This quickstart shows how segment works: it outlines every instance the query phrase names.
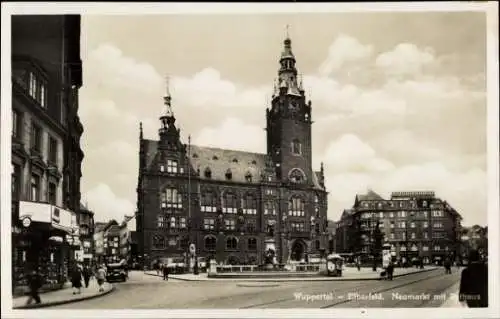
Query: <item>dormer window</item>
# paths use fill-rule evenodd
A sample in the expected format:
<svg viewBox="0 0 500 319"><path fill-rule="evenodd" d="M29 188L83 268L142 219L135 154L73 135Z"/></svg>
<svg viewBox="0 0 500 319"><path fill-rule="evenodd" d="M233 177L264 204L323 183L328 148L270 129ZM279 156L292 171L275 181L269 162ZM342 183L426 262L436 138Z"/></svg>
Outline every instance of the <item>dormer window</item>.
<svg viewBox="0 0 500 319"><path fill-rule="evenodd" d="M218 160L218 158L215 154L212 158L212 160Z"/></svg>
<svg viewBox="0 0 500 319"><path fill-rule="evenodd" d="M231 180L232 178L232 173L230 169L228 169L225 174L225 176L227 180Z"/></svg>
<svg viewBox="0 0 500 319"><path fill-rule="evenodd" d="M194 153L192 157L194 158L198 158L198 154L196 153Z"/></svg>
<svg viewBox="0 0 500 319"><path fill-rule="evenodd" d="M212 173L209 167L207 167L204 172L204 174L206 178L210 178L212 177Z"/></svg>
<svg viewBox="0 0 500 319"><path fill-rule="evenodd" d="M300 155L302 154L301 145L298 139L294 139L291 144L292 152L295 155Z"/></svg>
<svg viewBox="0 0 500 319"><path fill-rule="evenodd" d="M231 161L234 163L238 163L238 159L236 158L235 158Z"/></svg>
<svg viewBox="0 0 500 319"><path fill-rule="evenodd" d="M249 172L248 171L245 175L245 178L247 182L252 182L252 174Z"/></svg>
<svg viewBox="0 0 500 319"><path fill-rule="evenodd" d="M256 165L258 163L254 160L253 159L251 163L254 165Z"/></svg>

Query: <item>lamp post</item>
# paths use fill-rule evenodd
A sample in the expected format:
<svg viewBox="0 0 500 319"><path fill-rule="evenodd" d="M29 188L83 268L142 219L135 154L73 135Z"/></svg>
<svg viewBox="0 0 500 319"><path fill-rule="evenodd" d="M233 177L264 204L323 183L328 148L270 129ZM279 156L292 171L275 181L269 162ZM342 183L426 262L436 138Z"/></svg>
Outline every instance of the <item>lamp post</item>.
<svg viewBox="0 0 500 319"><path fill-rule="evenodd" d="M281 264L285 263L284 262L285 252L285 240L287 236L287 226L286 228L287 216L285 215L282 216L281 229L281 247L282 245L281 254Z"/></svg>

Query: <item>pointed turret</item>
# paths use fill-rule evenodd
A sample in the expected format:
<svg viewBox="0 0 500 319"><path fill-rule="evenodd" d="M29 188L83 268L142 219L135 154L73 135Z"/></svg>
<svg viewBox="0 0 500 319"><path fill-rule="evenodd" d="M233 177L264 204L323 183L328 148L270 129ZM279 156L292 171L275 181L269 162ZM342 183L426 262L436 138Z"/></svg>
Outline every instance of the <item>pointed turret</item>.
<svg viewBox="0 0 500 319"><path fill-rule="evenodd" d="M179 138L180 132L175 126L175 121L176 121L172 107L171 101L172 101L169 88L169 79L167 76L166 83L166 93L163 99L164 100L165 112L160 118L161 124L161 128L159 129L160 141L160 146L164 148L167 147L172 147L176 145Z"/></svg>
<svg viewBox="0 0 500 319"><path fill-rule="evenodd" d="M283 50L281 54L280 61L280 68L278 72L279 78L279 91L281 95L287 94L301 96L299 86L297 82L297 77L296 60L291 47L292 42L289 36L288 31L289 26L287 25L286 33Z"/></svg>

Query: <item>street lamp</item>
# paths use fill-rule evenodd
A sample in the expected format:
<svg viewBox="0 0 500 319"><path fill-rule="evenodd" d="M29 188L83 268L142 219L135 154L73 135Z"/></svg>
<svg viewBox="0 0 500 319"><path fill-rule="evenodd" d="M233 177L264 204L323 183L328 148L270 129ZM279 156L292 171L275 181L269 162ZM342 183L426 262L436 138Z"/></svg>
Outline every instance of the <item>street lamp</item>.
<svg viewBox="0 0 500 319"><path fill-rule="evenodd" d="M281 244L282 247L281 252L281 264L285 263L284 262L285 243L287 229L286 224L287 220L287 216L285 215L282 216L281 231L281 239L282 237Z"/></svg>

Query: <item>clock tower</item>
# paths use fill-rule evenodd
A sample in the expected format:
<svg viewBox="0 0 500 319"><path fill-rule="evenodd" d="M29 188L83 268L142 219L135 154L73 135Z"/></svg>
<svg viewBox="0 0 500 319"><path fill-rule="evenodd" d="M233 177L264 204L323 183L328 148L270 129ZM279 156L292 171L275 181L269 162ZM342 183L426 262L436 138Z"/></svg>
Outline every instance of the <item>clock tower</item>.
<svg viewBox="0 0 500 319"><path fill-rule="evenodd" d="M278 179L284 182L289 182L297 184L309 185L313 184L312 175L311 132L311 102L306 100L305 93L302 86L302 79L297 77L296 60L292 51L291 40L288 35L284 41L284 47L279 61L280 65L271 102L271 107L266 109L267 133L267 153L273 159Z"/></svg>

